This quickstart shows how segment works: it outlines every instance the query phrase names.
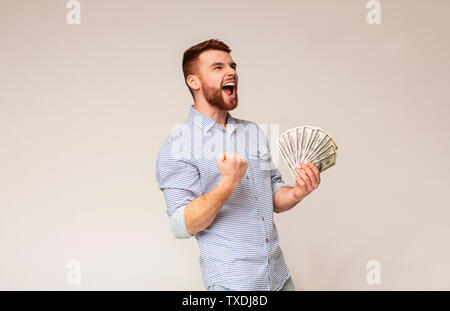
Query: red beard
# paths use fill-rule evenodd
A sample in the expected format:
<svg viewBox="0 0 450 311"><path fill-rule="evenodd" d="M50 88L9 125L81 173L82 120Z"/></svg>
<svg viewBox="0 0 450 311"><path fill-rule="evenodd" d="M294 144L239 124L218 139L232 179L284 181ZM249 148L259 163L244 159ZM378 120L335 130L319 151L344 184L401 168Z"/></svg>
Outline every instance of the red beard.
<svg viewBox="0 0 450 311"><path fill-rule="evenodd" d="M203 85L204 95L207 101L213 106L214 106L223 111L230 111L236 108L238 104L238 100L237 89L234 90L235 94L235 98L231 99L228 103L224 100L222 88L209 87L204 84L206 83L203 83Z"/></svg>

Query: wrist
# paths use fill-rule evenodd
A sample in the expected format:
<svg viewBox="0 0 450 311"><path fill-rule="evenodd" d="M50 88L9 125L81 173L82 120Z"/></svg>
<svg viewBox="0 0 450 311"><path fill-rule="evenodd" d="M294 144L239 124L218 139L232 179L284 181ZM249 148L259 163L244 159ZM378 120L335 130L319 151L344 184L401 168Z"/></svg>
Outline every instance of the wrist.
<svg viewBox="0 0 450 311"><path fill-rule="evenodd" d="M231 194L233 192L237 185L234 185L234 183L232 179L225 177L222 176L221 180L219 181L218 186L222 189L223 189Z"/></svg>
<svg viewBox="0 0 450 311"><path fill-rule="evenodd" d="M294 205L298 203L302 200L303 200L304 196L300 194L296 194L295 187L292 187L289 191L289 195L290 199L294 204Z"/></svg>

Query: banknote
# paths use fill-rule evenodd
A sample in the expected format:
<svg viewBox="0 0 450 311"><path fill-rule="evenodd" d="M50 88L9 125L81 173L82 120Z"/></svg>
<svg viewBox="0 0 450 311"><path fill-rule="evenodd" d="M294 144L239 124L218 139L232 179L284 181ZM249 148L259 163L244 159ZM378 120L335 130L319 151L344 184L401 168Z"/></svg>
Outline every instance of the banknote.
<svg viewBox="0 0 450 311"><path fill-rule="evenodd" d="M296 176L295 167L300 167L299 162L312 162L321 172L336 164L336 160L338 147L334 138L327 132L321 128L307 125L302 126L287 130L279 136L277 142L279 150L283 159L293 176Z"/></svg>

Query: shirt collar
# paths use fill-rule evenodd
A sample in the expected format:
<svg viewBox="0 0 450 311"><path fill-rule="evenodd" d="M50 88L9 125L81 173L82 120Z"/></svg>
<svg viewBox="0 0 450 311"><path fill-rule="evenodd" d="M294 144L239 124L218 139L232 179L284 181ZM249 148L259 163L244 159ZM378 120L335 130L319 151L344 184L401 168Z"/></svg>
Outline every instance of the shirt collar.
<svg viewBox="0 0 450 311"><path fill-rule="evenodd" d="M189 114L189 118L193 121L194 125L198 127L205 133L206 133L216 124L222 128L222 126L215 121L206 116L194 108L194 104L190 106ZM226 125L227 134L228 133L230 134L235 130L237 123L234 118L233 118L229 112L227 112Z"/></svg>

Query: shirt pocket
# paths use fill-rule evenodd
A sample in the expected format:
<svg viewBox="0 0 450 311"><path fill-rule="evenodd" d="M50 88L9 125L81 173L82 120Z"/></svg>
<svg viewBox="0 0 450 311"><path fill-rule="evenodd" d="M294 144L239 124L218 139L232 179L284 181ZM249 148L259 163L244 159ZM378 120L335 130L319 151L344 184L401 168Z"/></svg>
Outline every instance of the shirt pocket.
<svg viewBox="0 0 450 311"><path fill-rule="evenodd" d="M271 156L269 148L265 145L260 145L255 148L249 150L249 166L251 166L255 179L258 180L258 178L267 178L270 174L272 168L271 163Z"/></svg>

